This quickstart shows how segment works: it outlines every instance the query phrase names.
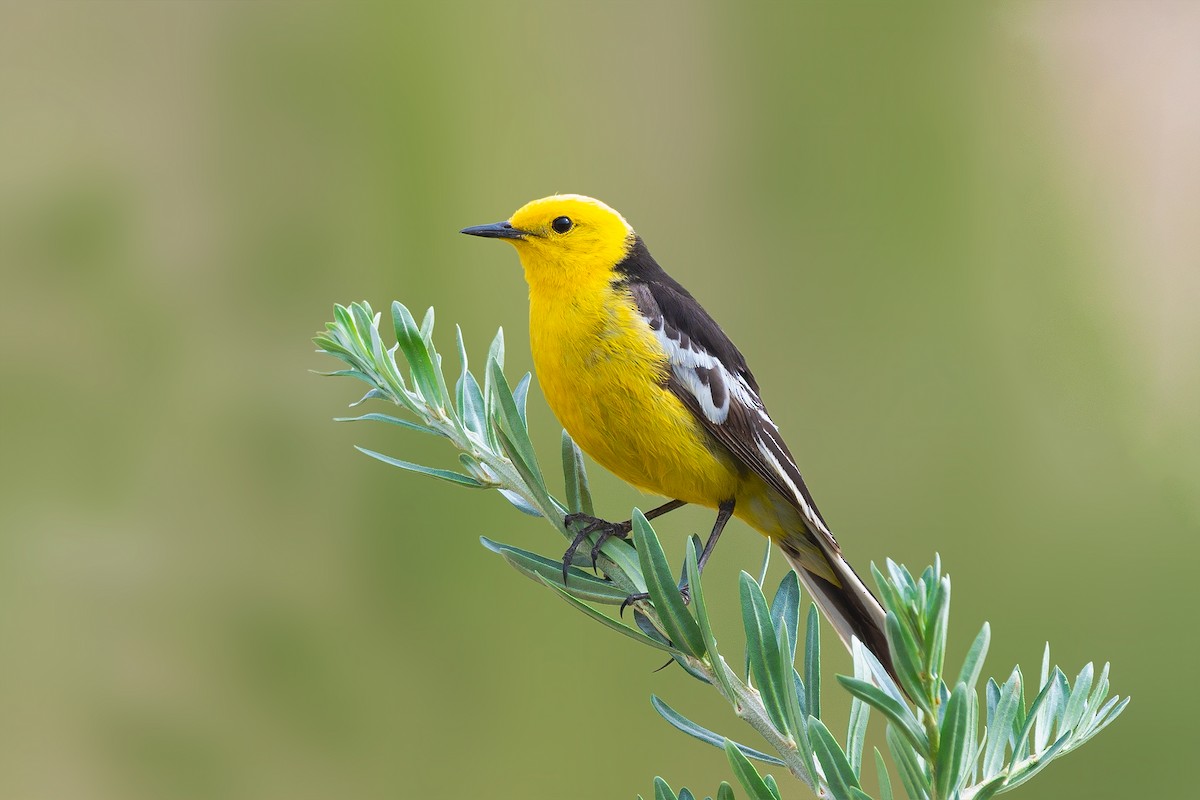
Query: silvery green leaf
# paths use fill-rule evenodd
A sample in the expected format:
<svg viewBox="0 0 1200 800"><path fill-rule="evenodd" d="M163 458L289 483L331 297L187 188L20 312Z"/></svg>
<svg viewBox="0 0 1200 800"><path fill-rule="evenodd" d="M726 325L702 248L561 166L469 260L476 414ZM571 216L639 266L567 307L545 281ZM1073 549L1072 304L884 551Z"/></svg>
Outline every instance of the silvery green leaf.
<svg viewBox="0 0 1200 800"><path fill-rule="evenodd" d="M1051 691L1052 683L1048 681L1043 687L1029 707L1025 717L1025 720L1015 738L1015 743L1012 761L1016 763L1026 758L1032 752L1032 740L1033 730L1038 714L1044 705Z"/></svg>
<svg viewBox="0 0 1200 800"><path fill-rule="evenodd" d="M357 450L384 463L410 471L426 475L471 488L486 488L486 486L473 478L459 473L428 467L393 458L380 453L357 446L354 446Z"/></svg>
<svg viewBox="0 0 1200 800"><path fill-rule="evenodd" d="M810 604L806 627L806 639L804 659L804 680L806 711L810 717L821 718L821 681L819 616L815 605Z"/></svg>
<svg viewBox="0 0 1200 800"><path fill-rule="evenodd" d="M920 661L921 650L908 628L895 613L889 611L886 617L885 626L895 672L906 693L928 714L935 716L935 712L922 678L923 670Z"/></svg>
<svg viewBox="0 0 1200 800"><path fill-rule="evenodd" d="M726 739L725 744L726 754L735 775L752 800L776 800L773 793L754 767L731 740Z"/></svg>
<svg viewBox="0 0 1200 800"><path fill-rule="evenodd" d="M880 790L880 796L879 800L894 800L893 790L891 784L890 775L882 755L878 748L874 748L875 762Z"/></svg>
<svg viewBox="0 0 1200 800"><path fill-rule="evenodd" d="M1013 739L1015 721L1022 690L1020 673L1016 669L1000 691L994 714L989 714L987 741L984 752L982 769L984 777L989 779L1000 773L1003 767L1006 749Z"/></svg>
<svg viewBox="0 0 1200 800"><path fill-rule="evenodd" d="M907 705L896 700L888 694L874 685L864 680L839 675L835 677L849 693L865 702L888 718L894 728L903 735L922 757L929 758L930 746L929 740L923 728Z"/></svg>
<svg viewBox="0 0 1200 800"><path fill-rule="evenodd" d="M796 648L798 644L798 627L800 591L798 578L794 570L788 570L781 582L772 601L770 614L772 622L776 630L786 629L790 646L790 651L788 655L789 663L794 663Z"/></svg>
<svg viewBox="0 0 1200 800"><path fill-rule="evenodd" d="M775 800L782 800L782 798L777 783L771 774L764 775L764 782L767 784L768 788Z"/></svg>
<svg viewBox="0 0 1200 800"><path fill-rule="evenodd" d="M777 654L779 659L778 670L772 674L781 690L781 701L785 715L786 726L784 731L791 732L799 742L799 736L804 730L806 717L803 716L803 709L800 703L796 684L792 679L794 672L793 663L789 655L793 649L786 626L777 629Z"/></svg>
<svg viewBox="0 0 1200 800"><path fill-rule="evenodd" d="M823 770L828 788L835 800L854 800L850 789L861 787L858 778L837 741L821 721L814 717L810 717L807 722L814 753Z"/></svg>
<svg viewBox="0 0 1200 800"><path fill-rule="evenodd" d="M736 800L731 786L723 781L718 790L717 796L716 800Z"/></svg>
<svg viewBox="0 0 1200 800"><path fill-rule="evenodd" d="M582 513L592 516L594 512L588 479L582 453L565 429L562 432L562 458L568 509L573 513Z"/></svg>
<svg viewBox="0 0 1200 800"><path fill-rule="evenodd" d="M686 788L681 788L679 795L678 800L695 800L695 798L691 791Z"/></svg>
<svg viewBox="0 0 1200 800"><path fill-rule="evenodd" d="M488 549L500 555L512 566L520 572L535 580L543 579L566 591L577 598L583 601L613 604L619 604L625 599L626 593L618 588L614 587L611 582L602 580L574 567L568 569L568 583L564 586L562 582L562 563L512 546L493 541L485 537L481 537L481 543Z"/></svg>
<svg viewBox="0 0 1200 800"><path fill-rule="evenodd" d="M633 509L633 539L650 598L667 634L676 648L696 657L702 657L705 651L703 638L699 626L687 610L659 541L648 521L639 509Z"/></svg>
<svg viewBox="0 0 1200 800"><path fill-rule="evenodd" d="M527 426L527 413L526 408L529 389L531 381L531 373L526 372L513 391L513 397L523 426Z"/></svg>
<svg viewBox="0 0 1200 800"><path fill-rule="evenodd" d="M375 388L370 390L365 394L359 400L349 404L349 407L355 407L373 399L387 399L385 394L379 389Z"/></svg>
<svg viewBox="0 0 1200 800"><path fill-rule="evenodd" d="M930 800L932 791L929 775L925 765L908 740L892 725L888 725L885 737L889 749L895 762L903 785L910 800Z"/></svg>
<svg viewBox="0 0 1200 800"><path fill-rule="evenodd" d="M501 488L497 490L513 507L525 514L535 517L539 517L543 516L539 510L528 502L525 498L516 492L511 490Z"/></svg>
<svg viewBox="0 0 1200 800"><path fill-rule="evenodd" d="M768 608L760 588L752 576L743 571L739 579L739 586L747 653L750 663L750 673L761 696L763 706L775 727L786 734L790 730L783 686L785 675L781 673L778 646ZM790 670L786 677L790 679Z"/></svg>
<svg viewBox="0 0 1200 800"><path fill-rule="evenodd" d="M968 691L965 684L959 683L951 695L940 728L940 744L935 763L936 787L939 798L952 798L957 796L966 779L967 754L974 754L975 746L973 732L969 731L969 704Z"/></svg>
<svg viewBox="0 0 1200 800"><path fill-rule="evenodd" d="M718 734L693 722L680 714L655 695L651 695L651 702L654 708L666 721L679 730L701 741L719 748L723 749L727 740L746 757L766 763L784 766L784 762L776 757L762 752L750 747L733 742Z"/></svg>
<svg viewBox="0 0 1200 800"><path fill-rule="evenodd" d="M665 781L659 777L654 778L655 794L655 800L678 800L677 796Z"/></svg>
<svg viewBox="0 0 1200 800"><path fill-rule="evenodd" d="M869 718L870 706L859 697L852 697L851 707L848 725L846 752L850 764L856 775L861 775L863 750ZM854 658L855 678L865 681L869 679L869 668L861 658ZM852 648L856 656L859 650L864 649L858 639L854 638L852 642Z"/></svg>
<svg viewBox="0 0 1200 800"><path fill-rule="evenodd" d="M1026 761L1017 769L1010 774L1005 785L1005 790L1014 788L1026 782L1043 769L1061 752L1071 736L1071 731L1066 731L1047 748L1036 756Z"/></svg>
<svg viewBox="0 0 1200 800"><path fill-rule="evenodd" d="M666 652L676 652L672 648L646 636L642 633L603 614L573 597L567 592L548 580L542 579L543 583L551 588L566 602L603 625L641 643Z"/></svg>
<svg viewBox="0 0 1200 800"><path fill-rule="evenodd" d="M685 572L691 596L691 604L701 631L707 655L715 673L719 684L727 698L732 698L737 696L729 676L727 667L720 656L709 616L695 550L690 547L685 550Z"/></svg>
<svg viewBox="0 0 1200 800"><path fill-rule="evenodd" d="M392 304L393 325L398 343L410 368L413 382L422 398L432 406L440 408L445 406L447 398L443 397L438 385L438 379L435 373L436 369L426 343L409 310L402 304L397 301Z"/></svg>
<svg viewBox="0 0 1200 800"><path fill-rule="evenodd" d="M442 432L413 422L388 415L380 413L368 413L354 417L342 417L334 418L334 422L375 421L381 422L425 433L445 436Z"/></svg>
<svg viewBox="0 0 1200 800"><path fill-rule="evenodd" d="M949 577L943 577L930 587L931 595L928 618L932 623L927 635L924 671L934 678L940 679L943 673L948 629L949 607L951 586Z"/></svg>

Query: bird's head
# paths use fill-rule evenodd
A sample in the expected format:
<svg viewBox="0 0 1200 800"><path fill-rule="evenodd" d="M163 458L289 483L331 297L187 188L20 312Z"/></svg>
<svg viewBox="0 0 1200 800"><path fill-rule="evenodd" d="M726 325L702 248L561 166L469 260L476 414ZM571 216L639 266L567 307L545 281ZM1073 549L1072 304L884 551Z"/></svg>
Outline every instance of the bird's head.
<svg viewBox="0 0 1200 800"><path fill-rule="evenodd" d="M624 258L634 239L633 229L619 213L600 201L581 195L555 195L530 202L519 209L506 221L462 229L463 234L506 240L516 248L531 286L538 282L566 280L584 282L589 278L606 279L613 266Z"/></svg>

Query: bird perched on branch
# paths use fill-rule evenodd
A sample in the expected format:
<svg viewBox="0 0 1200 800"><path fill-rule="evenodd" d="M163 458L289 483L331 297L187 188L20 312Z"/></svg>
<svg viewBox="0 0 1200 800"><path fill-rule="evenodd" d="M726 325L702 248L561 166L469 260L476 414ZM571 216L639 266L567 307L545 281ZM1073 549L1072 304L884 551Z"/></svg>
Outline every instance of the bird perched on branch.
<svg viewBox="0 0 1200 800"><path fill-rule="evenodd" d="M717 518L697 563L703 568L731 516L738 517L776 543L847 647L855 636L891 669L882 607L847 562L813 500L789 450L763 404L756 381L740 351L692 295L662 269L622 215L600 201L580 195L555 195L528 203L503 222L466 228L464 234L505 240L516 247L530 291L530 332L533 358L540 385L552 410L580 447L605 468L639 488L671 499L646 515L649 519L690 503L717 510ZM564 570L587 537L594 533L593 559L606 538L627 535L631 524L574 515L566 521L578 533L564 557Z"/></svg>

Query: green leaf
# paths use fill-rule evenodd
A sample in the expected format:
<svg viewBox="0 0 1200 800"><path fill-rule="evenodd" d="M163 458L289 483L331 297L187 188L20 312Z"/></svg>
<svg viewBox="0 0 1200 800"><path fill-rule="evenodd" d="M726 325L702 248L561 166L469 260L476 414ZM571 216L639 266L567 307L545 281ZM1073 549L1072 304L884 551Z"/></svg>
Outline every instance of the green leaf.
<svg viewBox="0 0 1200 800"><path fill-rule="evenodd" d="M848 759L853 770L856 775L861 775L862 769L862 759L866 733L869 721L870 705L858 697L852 697L852 701L848 725L846 751ZM855 659L856 679L867 680L869 670L862 659ZM856 641L859 645L859 649L865 649Z"/></svg>
<svg viewBox="0 0 1200 800"><path fill-rule="evenodd" d="M798 688L792 677L795 673L792 661L788 658L793 649L786 626L777 630L777 651L779 662L776 678L781 689L781 700L785 714L786 731L791 732L797 743L807 745L807 739L805 735L805 719L799 697Z"/></svg>
<svg viewBox="0 0 1200 800"><path fill-rule="evenodd" d="M1058 730L1077 730L1084 717L1084 713L1087 709L1087 696L1092 690L1092 675L1094 668L1092 662L1087 662L1075 677L1075 684L1070 691L1070 695L1067 699L1067 708L1062 711L1062 720L1058 725Z"/></svg>
<svg viewBox="0 0 1200 800"><path fill-rule="evenodd" d="M498 489L499 494L519 511L530 516L537 517L543 517L542 513L525 498L521 495L514 491L506 489Z"/></svg>
<svg viewBox="0 0 1200 800"><path fill-rule="evenodd" d="M983 663L986 657L990 640L990 625L985 622L968 652L959 675L957 683L963 683L970 689L974 689L982 671Z"/></svg>
<svg viewBox="0 0 1200 800"><path fill-rule="evenodd" d="M861 788L856 774L836 740L822 722L815 717L808 717L808 728L813 751L824 772L827 784L835 800L853 800L851 788Z"/></svg>
<svg viewBox="0 0 1200 800"><path fill-rule="evenodd" d="M789 667L795 660L795 654L798 643L798 627L800 592L798 577L794 570L788 570L781 582L772 601L770 614L773 625L777 631L782 628L786 628L791 648L789 654Z"/></svg>
<svg viewBox="0 0 1200 800"><path fill-rule="evenodd" d="M1031 737L1036 720L1049 695L1053 684L1047 681L1027 711L1024 722L1015 739L1013 758L1014 762L1021 760L1031 753Z"/></svg>
<svg viewBox="0 0 1200 800"><path fill-rule="evenodd" d="M771 774L764 775L764 781L767 785L770 792L775 800L782 800L782 798L777 783Z"/></svg>
<svg viewBox="0 0 1200 800"><path fill-rule="evenodd" d="M705 654L704 640L698 625L687 610L660 543L644 514L638 509L633 510L633 539L650 598L667 634L677 648L688 654L698 658Z"/></svg>
<svg viewBox="0 0 1200 800"><path fill-rule="evenodd" d="M679 795L678 800L695 800L695 798L691 791L686 788L681 788Z"/></svg>
<svg viewBox="0 0 1200 800"><path fill-rule="evenodd" d="M651 702L655 710L669 723L677 729L703 742L723 749L727 740L744 755L749 758L774 765L785 766L784 762L776 757L735 742L695 723L680 714L655 695L651 695Z"/></svg>
<svg viewBox="0 0 1200 800"><path fill-rule="evenodd" d="M871 683L847 676L838 675L836 680L853 696L860 699L881 712L893 725L899 733L903 734L913 748L924 758L930 758L930 744L924 729L908 707Z"/></svg>
<svg viewBox="0 0 1200 800"><path fill-rule="evenodd" d="M805 673L804 677L806 709L810 716L820 718L821 712L820 690L821 686L820 645L819 616L815 605L810 604L807 622L804 661Z"/></svg>
<svg viewBox="0 0 1200 800"><path fill-rule="evenodd" d="M889 611L886 617L885 627L895 671L901 685L909 696L928 714L935 715L926 685L922 679L922 666L919 660L922 651L906 625L902 624L899 617L894 613Z"/></svg>
<svg viewBox="0 0 1200 800"><path fill-rule="evenodd" d="M726 782L722 782L718 790L716 800L736 800L734 793L730 785Z"/></svg>
<svg viewBox="0 0 1200 800"><path fill-rule="evenodd" d="M1012 737L1019 701L1022 691L1020 673L1016 669L1001 690L996 705L994 714L990 714L987 724L987 741L985 746L982 764L982 772L984 777L989 779L999 773L1003 767L1006 749Z"/></svg>
<svg viewBox="0 0 1200 800"><path fill-rule="evenodd" d="M755 768L736 746L733 742L726 740L725 747L726 753L736 778L749 795L752 800L777 800Z"/></svg>
<svg viewBox="0 0 1200 800"><path fill-rule="evenodd" d="M537 467L528 463L521 452L522 448L512 440L507 431L498 425L495 429L495 434L501 448L521 477L533 498L542 508L558 510L558 506L548 493ZM528 442L527 436L524 441Z"/></svg>
<svg viewBox="0 0 1200 800"><path fill-rule="evenodd" d="M526 372L513 391L513 397L523 426L527 428L527 398L531 380L531 373Z"/></svg>
<svg viewBox="0 0 1200 800"><path fill-rule="evenodd" d="M891 784L890 775L882 755L878 748L874 748L875 762L880 790L880 796L879 800L894 800L893 790Z"/></svg>
<svg viewBox="0 0 1200 800"><path fill-rule="evenodd" d="M426 402L432 406L440 408L444 407L446 399L442 395L438 386L438 379L435 373L436 369L426 343L409 310L402 304L397 301L392 303L392 317L397 341L411 370L413 382L418 392Z"/></svg>
<svg viewBox="0 0 1200 800"><path fill-rule="evenodd" d="M975 747L973 732L968 731L969 708L968 689L961 683L955 687L948 704L940 727L940 742L935 764L938 798L954 798L966 779L966 754L974 753Z"/></svg>
<svg viewBox="0 0 1200 800"><path fill-rule="evenodd" d="M729 670L719 653L715 636L707 610L707 603L703 588L695 549L689 546L685 551L685 570L691 597L691 604L701 631L706 653L725 697L731 700L737 696L729 676Z"/></svg>
<svg viewBox="0 0 1200 800"><path fill-rule="evenodd" d="M354 417L342 417L334 418L334 422L377 421L429 434L442 435L441 432L425 426L392 416L380 413L369 413Z"/></svg>
<svg viewBox="0 0 1200 800"><path fill-rule="evenodd" d="M888 725L886 733L886 742L898 769L902 784L910 800L930 800L932 791L928 773L908 739L893 725Z"/></svg>
<svg viewBox="0 0 1200 800"><path fill-rule="evenodd" d="M775 727L785 735L793 729L789 724L783 685L784 678L790 679L790 672L782 674L780 668L780 659L775 632L766 603L760 588L752 576L743 571L740 576L739 584L747 653L750 663L750 673L761 696L762 704Z"/></svg>
<svg viewBox="0 0 1200 800"><path fill-rule="evenodd" d="M972 800L988 800L1006 787L1007 773L1001 775L986 781L976 787Z"/></svg>
<svg viewBox="0 0 1200 800"><path fill-rule="evenodd" d="M565 428L562 432L562 458L568 509L573 513L582 513L591 516L595 514L582 452L573 441Z"/></svg>
<svg viewBox="0 0 1200 800"><path fill-rule="evenodd" d="M496 412L493 418L501 432L508 436L512 444L516 446L519 455L528 470L538 478L538 482L544 485L535 452L529 439L528 432L502 371L502 367L494 360L489 360L488 368L491 379L491 390L494 396Z"/></svg>
<svg viewBox="0 0 1200 800"><path fill-rule="evenodd" d="M482 391L475 377L469 369L461 328L457 328L457 344L463 369L456 384L456 396L459 415L466 429L478 436L486 437L488 432L486 409Z"/></svg>
<svg viewBox="0 0 1200 800"><path fill-rule="evenodd" d="M942 577L932 589L929 618L932 622L926 642L925 669L931 680L942 679L948 630L949 607L951 586L949 577Z"/></svg>
<svg viewBox="0 0 1200 800"><path fill-rule="evenodd" d="M385 455L359 446L354 447L362 453L390 465L421 474L426 475L460 485L472 488L487 488L487 486L469 476L454 472L427 467L393 458Z"/></svg>
<svg viewBox="0 0 1200 800"><path fill-rule="evenodd" d="M543 583L553 589L563 600L603 625L641 643L669 653L678 652L673 648L663 644L628 626L614 620L573 597L569 593L547 580L541 579Z"/></svg>
<svg viewBox="0 0 1200 800"><path fill-rule="evenodd" d="M628 594L608 581L601 580L582 570L572 567L568 569L568 583L564 586L562 582L562 563L530 552L481 537L481 543L488 549L500 555L518 571L536 581L544 580L584 601L612 604L620 604Z"/></svg>
<svg viewBox="0 0 1200 800"><path fill-rule="evenodd" d="M665 781L659 777L654 778L655 794L655 800L678 800L677 796Z"/></svg>

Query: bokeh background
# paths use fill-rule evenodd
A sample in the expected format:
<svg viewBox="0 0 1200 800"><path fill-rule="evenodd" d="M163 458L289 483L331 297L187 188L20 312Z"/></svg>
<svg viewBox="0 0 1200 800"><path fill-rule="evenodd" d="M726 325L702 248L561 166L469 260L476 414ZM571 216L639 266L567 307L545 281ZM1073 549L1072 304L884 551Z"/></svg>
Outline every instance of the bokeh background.
<svg viewBox="0 0 1200 800"><path fill-rule="evenodd" d="M1196 583L1200 535L1200 5L1061 1L945 6L790 3L11 3L0 13L0 796L18 798L634 797L656 774L709 793L730 773L720 753L672 731L649 707L651 691L713 728L750 738L715 695L646 651L592 625L479 547L480 533L553 554L562 544L544 524L513 512L500 498L406 475L354 453L354 442L429 464L453 463L440 443L386 428L331 424L362 387L308 373L334 367L308 341L341 301L437 306L443 349L457 320L479 357L496 327L505 326L513 375L529 369L525 289L512 251L455 233L461 226L502 219L526 200L561 190L595 194L620 209L749 354L772 409L853 563L891 557L920 569L939 551L954 579L956 658L986 617L995 632L987 673L1003 676L1019 661L1035 673L1044 640L1071 675L1087 660L1114 662L1114 690L1135 700L1118 724L1019 792L1025 798L1177 796L1195 740ZM736 571L757 568L763 543L743 527L725 538L709 581L726 639L736 633ZM646 499L595 471L601 509L616 518ZM555 461L558 428L535 390L531 421L548 463ZM658 526L669 544L708 524L707 514L688 509ZM839 730L847 702L831 682L824 697ZM832 646L830 672L849 668Z"/></svg>

